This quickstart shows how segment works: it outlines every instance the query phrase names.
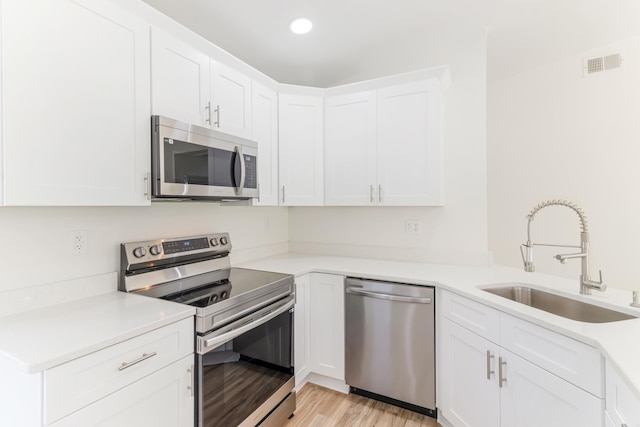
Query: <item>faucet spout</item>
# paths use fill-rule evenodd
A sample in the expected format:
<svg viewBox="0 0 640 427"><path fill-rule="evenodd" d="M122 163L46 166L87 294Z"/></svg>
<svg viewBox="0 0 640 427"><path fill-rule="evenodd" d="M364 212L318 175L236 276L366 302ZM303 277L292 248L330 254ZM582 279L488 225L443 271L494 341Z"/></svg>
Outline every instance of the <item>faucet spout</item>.
<svg viewBox="0 0 640 427"><path fill-rule="evenodd" d="M559 263L566 264L567 259L582 258L587 256L587 254L585 253L576 253L574 254L561 254L555 255L554 259L556 259L561 262Z"/></svg>

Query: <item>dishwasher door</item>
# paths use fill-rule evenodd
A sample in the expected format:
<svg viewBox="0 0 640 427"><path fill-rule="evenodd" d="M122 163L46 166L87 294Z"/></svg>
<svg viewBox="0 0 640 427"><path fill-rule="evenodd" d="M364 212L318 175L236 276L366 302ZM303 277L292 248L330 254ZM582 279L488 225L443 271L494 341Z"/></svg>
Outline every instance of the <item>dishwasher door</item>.
<svg viewBox="0 0 640 427"><path fill-rule="evenodd" d="M345 372L346 382L354 392L362 394L372 393L376 397L390 398L395 403L425 413L435 416L435 293L433 287L420 286L351 278L347 278L345 292Z"/></svg>

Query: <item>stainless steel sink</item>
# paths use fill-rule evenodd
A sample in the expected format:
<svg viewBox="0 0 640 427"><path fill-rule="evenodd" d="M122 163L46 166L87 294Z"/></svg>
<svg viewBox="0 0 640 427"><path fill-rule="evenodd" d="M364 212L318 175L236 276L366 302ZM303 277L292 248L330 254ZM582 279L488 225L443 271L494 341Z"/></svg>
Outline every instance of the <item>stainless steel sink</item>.
<svg viewBox="0 0 640 427"><path fill-rule="evenodd" d="M514 285L512 286L500 286L485 288L480 288L487 292L566 318L583 322L594 323L605 323L633 319L638 316L635 316L565 297L537 289L521 285Z"/></svg>

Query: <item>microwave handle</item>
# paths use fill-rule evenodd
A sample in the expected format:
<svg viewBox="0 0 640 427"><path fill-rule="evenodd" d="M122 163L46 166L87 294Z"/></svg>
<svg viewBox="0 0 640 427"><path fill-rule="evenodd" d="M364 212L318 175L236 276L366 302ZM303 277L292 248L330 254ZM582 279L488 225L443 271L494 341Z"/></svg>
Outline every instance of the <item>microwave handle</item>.
<svg viewBox="0 0 640 427"><path fill-rule="evenodd" d="M245 183L246 171L246 167L244 158L242 150L242 146L239 145L235 147L236 157L237 160L239 157L240 169L240 180L239 184L236 189L236 195L241 195L244 189ZM234 164L234 168L236 167Z"/></svg>

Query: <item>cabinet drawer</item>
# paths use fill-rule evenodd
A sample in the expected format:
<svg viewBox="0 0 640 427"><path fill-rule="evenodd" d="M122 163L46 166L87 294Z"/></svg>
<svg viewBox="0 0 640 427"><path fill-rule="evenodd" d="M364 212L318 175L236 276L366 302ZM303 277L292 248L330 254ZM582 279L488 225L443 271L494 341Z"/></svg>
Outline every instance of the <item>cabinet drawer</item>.
<svg viewBox="0 0 640 427"><path fill-rule="evenodd" d="M45 424L51 423L116 391L194 352L194 337L193 318L188 318L183 320L106 348L45 371L44 400Z"/></svg>
<svg viewBox="0 0 640 427"><path fill-rule="evenodd" d="M443 290L441 300L441 312L443 316L477 334L495 343L499 343L499 311L493 309L464 297Z"/></svg>
<svg viewBox="0 0 640 427"><path fill-rule="evenodd" d="M601 398L604 398L604 363L600 352L596 349L573 339L525 321L503 313L500 319L500 343L503 348L507 349L540 367Z"/></svg>

